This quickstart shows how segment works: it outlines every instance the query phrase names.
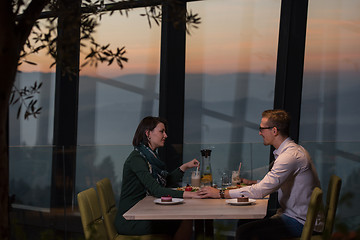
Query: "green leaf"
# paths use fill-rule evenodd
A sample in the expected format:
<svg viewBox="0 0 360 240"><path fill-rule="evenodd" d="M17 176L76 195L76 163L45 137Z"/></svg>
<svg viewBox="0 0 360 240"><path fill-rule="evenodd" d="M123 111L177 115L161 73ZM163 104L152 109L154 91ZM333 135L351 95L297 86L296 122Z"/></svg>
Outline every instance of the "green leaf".
<svg viewBox="0 0 360 240"><path fill-rule="evenodd" d="M17 118L18 120L21 112L22 105L20 105L18 109L17 116Z"/></svg>
<svg viewBox="0 0 360 240"><path fill-rule="evenodd" d="M33 62L26 60L23 61L25 62L32 65L36 65L38 64Z"/></svg>

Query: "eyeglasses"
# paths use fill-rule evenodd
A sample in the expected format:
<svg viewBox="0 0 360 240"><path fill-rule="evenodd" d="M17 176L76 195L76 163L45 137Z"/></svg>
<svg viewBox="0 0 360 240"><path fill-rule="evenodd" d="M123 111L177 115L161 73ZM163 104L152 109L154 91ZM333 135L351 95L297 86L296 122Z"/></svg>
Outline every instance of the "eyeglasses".
<svg viewBox="0 0 360 240"><path fill-rule="evenodd" d="M268 127L260 127L259 125L259 131L262 132L262 130L267 129L271 129L275 127L276 126Z"/></svg>

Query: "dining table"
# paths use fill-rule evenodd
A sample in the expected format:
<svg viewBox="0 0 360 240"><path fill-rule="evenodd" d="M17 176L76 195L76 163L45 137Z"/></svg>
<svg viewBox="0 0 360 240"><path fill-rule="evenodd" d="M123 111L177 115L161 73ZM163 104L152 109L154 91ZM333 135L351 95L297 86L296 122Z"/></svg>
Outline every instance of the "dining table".
<svg viewBox="0 0 360 240"><path fill-rule="evenodd" d="M204 219L259 219L264 218L267 212L268 198L259 199L255 199L248 204L234 205L227 203L230 199L183 199L183 201L173 204L158 204L158 199L151 196L147 196L135 205L125 213L123 215L125 219L130 220L169 220Z"/></svg>
<svg viewBox="0 0 360 240"><path fill-rule="evenodd" d="M250 203L237 204L235 199L212 199L208 198L204 199L172 199L179 202L167 203L161 203L160 199L151 196L147 196L122 215L127 220L195 220L195 230L197 237L199 234L199 229L204 230L206 236L213 235L213 220L218 219L261 219L265 217L267 213L268 197L261 199L249 199Z"/></svg>

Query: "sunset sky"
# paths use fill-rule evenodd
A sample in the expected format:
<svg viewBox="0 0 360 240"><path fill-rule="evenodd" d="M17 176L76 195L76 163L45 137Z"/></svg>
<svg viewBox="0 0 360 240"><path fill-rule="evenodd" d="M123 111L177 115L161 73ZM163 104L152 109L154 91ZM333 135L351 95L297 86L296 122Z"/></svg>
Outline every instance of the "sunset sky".
<svg viewBox="0 0 360 240"><path fill-rule="evenodd" d="M233 0L221 1L209 0L209 1L192 2L188 4L188 9L194 13L198 13L202 20L199 29L192 29L191 34L187 36L186 72L191 73L205 72L212 74L231 72L246 72L275 73L276 63L280 8L280 0L246 1ZM329 1L309 1L307 41L305 56L305 71L324 71L336 68L342 70L359 71L360 63L360 46L359 42L360 32L360 16L358 12L360 5L359 1L354 0L342 1L333 0ZM97 76L110 77L134 73L148 73L153 74L159 72L160 52L160 36L161 28L154 23L150 29L146 18L139 16L145 9L137 9L130 12L129 17L122 16L118 13L103 18L96 34L96 39L103 44L110 43L113 48L125 46L127 51L126 56L130 59L123 70L119 69L115 63L111 66L103 65L97 68L89 67L82 69L81 74ZM42 56L36 56L29 59L38 62L38 66L22 66L22 71L50 71L49 66L52 60Z"/></svg>

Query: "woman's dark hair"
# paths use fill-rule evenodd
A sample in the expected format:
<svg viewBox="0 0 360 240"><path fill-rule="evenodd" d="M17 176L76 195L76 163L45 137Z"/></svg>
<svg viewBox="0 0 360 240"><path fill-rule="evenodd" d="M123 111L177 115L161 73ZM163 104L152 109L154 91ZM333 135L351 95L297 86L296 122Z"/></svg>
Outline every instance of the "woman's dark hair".
<svg viewBox="0 0 360 240"><path fill-rule="evenodd" d="M152 131L159 123L163 123L165 126L165 132L167 129L167 121L158 117L157 117L148 116L143 119L142 120L139 124L134 135L132 144L134 145L132 146L137 146L141 143L142 143L147 146L148 146L148 139L146 133L147 130Z"/></svg>
<svg viewBox="0 0 360 240"><path fill-rule="evenodd" d="M268 118L268 123L272 126L276 127L282 136L286 136L287 137L289 136L290 120L291 120L290 116L285 110L279 109L276 109L272 110L267 110L262 113L262 117L264 118Z"/></svg>

